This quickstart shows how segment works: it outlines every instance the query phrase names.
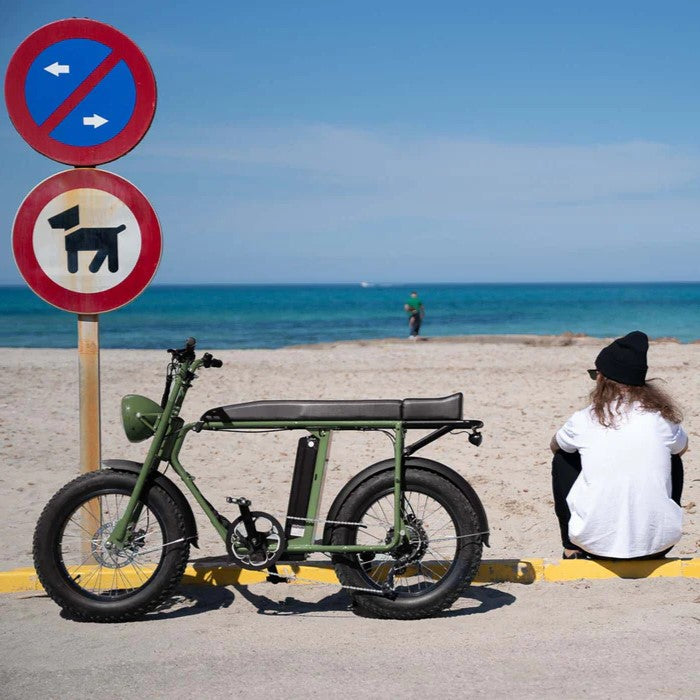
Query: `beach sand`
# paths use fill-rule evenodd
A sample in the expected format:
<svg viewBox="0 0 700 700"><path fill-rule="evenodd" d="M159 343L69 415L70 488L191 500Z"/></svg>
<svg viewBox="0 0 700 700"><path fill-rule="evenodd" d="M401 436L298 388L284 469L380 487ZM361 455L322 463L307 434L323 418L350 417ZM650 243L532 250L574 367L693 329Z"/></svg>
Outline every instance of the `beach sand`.
<svg viewBox="0 0 700 700"><path fill-rule="evenodd" d="M259 399L335 399L436 397L464 391L464 417L484 420L484 442L478 449L468 443L466 435L447 436L419 453L451 465L472 484L485 506L491 529L491 548L484 551L484 558L560 557L561 548L550 489L550 437L572 412L584 406L592 385L585 371L606 341L584 336L432 339L424 343L399 340L345 342L274 350L211 350L225 362L222 370L203 370L189 394L182 413L184 420L195 420L210 407ZM79 473L77 355L75 350L5 349L2 353L4 388L0 402L1 439L0 502L3 511L1 569L31 565L31 538L36 519L52 494ZM225 495L244 495L252 499L254 507L284 517L299 432L262 435L208 434L190 435L181 454L182 463L197 477L199 486L218 509L232 517L236 511L225 503ZM683 408L692 447L685 457L684 534L672 555L696 557L700 544L700 521L695 504L700 500L700 345L664 341L651 343L649 377L661 377ZM120 424L120 398L126 393L140 393L160 401L167 355L159 351L103 350L101 356L103 458L143 459L149 443L128 444ZM322 510L325 514L335 493L358 470L393 453L384 434L337 433L334 438ZM202 549L192 551L194 557L223 555L225 548L196 506Z"/></svg>

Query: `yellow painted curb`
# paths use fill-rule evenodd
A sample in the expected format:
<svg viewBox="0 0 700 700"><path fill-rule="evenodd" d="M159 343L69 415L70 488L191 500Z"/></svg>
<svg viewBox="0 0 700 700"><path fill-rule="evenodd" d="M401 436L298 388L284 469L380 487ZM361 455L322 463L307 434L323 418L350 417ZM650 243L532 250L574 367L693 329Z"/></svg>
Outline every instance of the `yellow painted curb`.
<svg viewBox="0 0 700 700"><path fill-rule="evenodd" d="M691 578L700 578L700 558L693 558L695 559L682 560L683 564L682 566L683 576Z"/></svg>
<svg viewBox="0 0 700 700"><path fill-rule="evenodd" d="M0 593L6 593L37 590L43 590L43 589L33 568L22 568L13 570L0 572Z"/></svg>
<svg viewBox="0 0 700 700"><path fill-rule="evenodd" d="M544 581L568 581L580 579L596 579L619 578L633 579L659 577L683 577L683 561L678 559L668 560L660 560L625 561L599 560L594 561L582 560L566 560L546 566L544 572Z"/></svg>
<svg viewBox="0 0 700 700"><path fill-rule="evenodd" d="M521 560L517 559L483 560L473 582L478 583L514 582L528 584L542 579L545 566L544 559L527 559Z"/></svg>
<svg viewBox="0 0 700 700"><path fill-rule="evenodd" d="M488 583L511 582L529 584L537 581L558 582L586 579L604 579L615 578L636 579L660 577L687 578L700 578L700 558L632 561L610 560L567 560L548 562L541 558L521 559L483 560L475 578L474 583ZM182 581L184 585L250 585L266 581L267 572L237 569L224 563L209 560L192 563L187 566ZM313 565L279 564L278 569L280 575L296 577L295 584L320 583L338 584L332 564L321 562ZM33 568L21 568L10 571L0 572L0 593L43 590ZM142 570L138 579L135 574L121 572L117 582L121 585L139 585L146 571ZM115 580L113 570L103 570L99 577L94 579L95 584L105 584ZM95 568L85 567L81 572L87 581L88 576L95 576Z"/></svg>

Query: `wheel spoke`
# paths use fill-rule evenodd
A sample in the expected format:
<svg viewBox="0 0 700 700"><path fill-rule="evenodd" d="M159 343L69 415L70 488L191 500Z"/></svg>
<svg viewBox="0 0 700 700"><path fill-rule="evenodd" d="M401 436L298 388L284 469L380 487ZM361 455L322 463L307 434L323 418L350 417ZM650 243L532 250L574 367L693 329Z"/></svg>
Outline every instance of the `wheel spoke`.
<svg viewBox="0 0 700 700"><path fill-rule="evenodd" d="M79 504L66 520L59 542L59 558L72 584L92 595L112 600L129 594L147 584L164 556L165 539L161 524L147 505L141 503L141 513L133 528L134 536L121 548L107 549L109 535L122 517L122 507L129 495L121 492L108 492L91 497ZM96 523L92 533L84 524L85 520ZM88 537L89 553L84 549ZM172 542L181 542L185 539L180 537Z"/></svg>
<svg viewBox="0 0 700 700"><path fill-rule="evenodd" d="M391 520L388 519L385 513L381 502L385 497L376 502L378 503L377 504L382 513L385 522L389 523L393 523L393 516Z"/></svg>
<svg viewBox="0 0 700 700"><path fill-rule="evenodd" d="M454 519L440 500L422 491L408 489L402 497L401 512L406 534L395 548L388 553L375 555L370 561L362 561L358 554L357 561L369 584L381 588L392 581L395 595L413 597L422 595L439 585L451 567L459 550L459 540ZM355 531L355 544L366 544L377 542L389 542L394 532L394 517L393 494L384 493L368 504L364 513L355 519L367 527ZM423 559L428 554L429 560Z"/></svg>

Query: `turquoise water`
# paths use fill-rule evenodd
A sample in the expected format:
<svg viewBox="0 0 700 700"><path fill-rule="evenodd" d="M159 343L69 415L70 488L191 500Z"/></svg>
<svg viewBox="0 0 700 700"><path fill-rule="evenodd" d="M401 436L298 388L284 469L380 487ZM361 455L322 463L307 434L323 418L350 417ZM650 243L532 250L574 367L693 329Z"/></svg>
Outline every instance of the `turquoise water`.
<svg viewBox="0 0 700 700"><path fill-rule="evenodd" d="M407 286L311 285L277 286L152 286L128 306L100 317L101 346L111 348L170 348L190 334L198 338L201 347L220 348L282 347L289 345L341 340L407 336L408 330L403 305L411 288ZM633 329L642 329L652 337L673 336L684 342L700 339L700 283L658 284L569 284L423 285L418 288L427 313L421 334L429 336L480 334L558 334L568 331L602 337L622 335ZM0 320L3 330L0 347L76 347L75 315L53 309L25 287L0 287Z"/></svg>

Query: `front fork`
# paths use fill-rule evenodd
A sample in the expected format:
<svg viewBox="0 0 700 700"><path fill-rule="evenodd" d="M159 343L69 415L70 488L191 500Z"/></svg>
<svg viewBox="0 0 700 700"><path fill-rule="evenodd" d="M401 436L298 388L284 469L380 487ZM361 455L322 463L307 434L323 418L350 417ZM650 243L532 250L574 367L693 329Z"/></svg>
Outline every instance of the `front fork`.
<svg viewBox="0 0 700 700"><path fill-rule="evenodd" d="M124 513L115 526L108 539L107 544L117 548L122 548L130 538L134 527L140 516L144 505L141 499L144 486L150 472L157 467L158 460L156 456L159 445L155 438L144 462Z"/></svg>
<svg viewBox="0 0 700 700"><path fill-rule="evenodd" d="M177 419L180 407L190 382L190 375L194 376L188 369L184 382L180 376L176 377L174 387L158 422L153 439L132 493L123 515L116 524L107 541L108 546L119 548L123 547L129 539L135 525L139 518L144 505L141 498L144 487L149 474L157 468L160 461L159 455L166 438L169 427L176 431L182 424L181 420Z"/></svg>

